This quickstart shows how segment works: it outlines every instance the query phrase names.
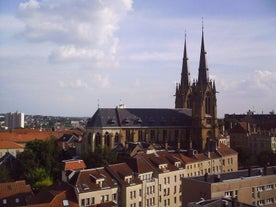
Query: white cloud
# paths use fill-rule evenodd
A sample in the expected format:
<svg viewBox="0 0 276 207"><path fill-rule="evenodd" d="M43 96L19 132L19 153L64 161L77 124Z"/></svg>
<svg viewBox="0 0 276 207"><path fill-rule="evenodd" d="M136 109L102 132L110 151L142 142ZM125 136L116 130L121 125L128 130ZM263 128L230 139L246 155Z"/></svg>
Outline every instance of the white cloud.
<svg viewBox="0 0 276 207"><path fill-rule="evenodd" d="M95 79L98 83L101 88L105 88L109 87L110 83L109 78L108 76L104 76L100 74L96 75L95 74Z"/></svg>
<svg viewBox="0 0 276 207"><path fill-rule="evenodd" d="M96 1L63 0L59 1L53 0L44 0L42 1L30 0L27 2L21 3L19 7L18 16L25 24L25 29L20 35L32 42L50 42L56 45L49 54L49 59L54 62L75 61L91 60L95 61L94 64L97 64L104 56L106 61L112 62L115 66L117 63L115 56L116 54L119 40L114 33L118 30L120 21L132 7L132 0L120 0L115 2L110 0L108 1L94 0Z"/></svg>

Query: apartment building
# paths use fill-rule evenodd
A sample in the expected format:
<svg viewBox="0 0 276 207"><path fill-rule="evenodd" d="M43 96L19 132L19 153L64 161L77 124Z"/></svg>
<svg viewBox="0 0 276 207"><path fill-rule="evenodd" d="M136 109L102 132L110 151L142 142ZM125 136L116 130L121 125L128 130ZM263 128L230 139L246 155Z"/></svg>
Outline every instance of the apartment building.
<svg viewBox="0 0 276 207"><path fill-rule="evenodd" d="M24 128L24 113L18 112L14 112L16 113L9 112L11 113L7 113L6 116L5 122L7 127L10 129L19 128Z"/></svg>
<svg viewBox="0 0 276 207"><path fill-rule="evenodd" d="M153 175L158 181L158 186L155 187L155 192L158 199L154 204L158 206L181 206L181 194L182 196L181 187L181 178L185 176L185 171L183 163L180 159L174 156L166 150L161 150L159 151L153 151L149 153L141 152L137 154L134 158L138 159L142 159L152 167L153 171ZM148 206L150 205L145 205Z"/></svg>
<svg viewBox="0 0 276 207"><path fill-rule="evenodd" d="M208 175L196 177L188 178L183 178L182 182L183 200L182 198L183 206L186 207L191 202L197 201L202 198L206 200L211 199L222 198L235 199L240 202L252 205L261 206L276 206L276 169L271 167L271 168L248 170L239 171L219 174L215 175ZM189 189L193 189L192 191Z"/></svg>
<svg viewBox="0 0 276 207"><path fill-rule="evenodd" d="M113 202L117 203L119 192L119 188L117 180L111 177L111 175L107 172L105 168L101 168L89 169L85 170L81 170L76 172L75 171L73 175L69 175L69 183L73 185L75 193L79 206L93 206L94 204L107 203Z"/></svg>
<svg viewBox="0 0 276 207"><path fill-rule="evenodd" d="M137 207L142 207L142 182L138 177L134 176L134 174L131 168L125 163L117 163L119 164L115 164L107 166L106 169L112 176L114 178L117 180L120 186L120 196L118 200L118 206Z"/></svg>

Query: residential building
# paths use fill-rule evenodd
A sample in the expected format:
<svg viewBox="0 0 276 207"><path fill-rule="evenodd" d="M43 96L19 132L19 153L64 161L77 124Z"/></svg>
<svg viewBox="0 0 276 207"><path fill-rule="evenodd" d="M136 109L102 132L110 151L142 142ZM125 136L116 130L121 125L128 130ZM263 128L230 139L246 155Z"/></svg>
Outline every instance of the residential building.
<svg viewBox="0 0 276 207"><path fill-rule="evenodd" d="M69 183L59 182L60 183L55 183L54 185L41 189L32 199L31 197L29 204L24 207L46 207L50 206L59 207L64 207L68 206L73 207L79 207L73 187L68 184Z"/></svg>
<svg viewBox="0 0 276 207"><path fill-rule="evenodd" d="M142 207L142 182L138 177L134 176L134 174L131 168L125 163L117 163L119 164L115 164L107 166L106 169L111 175L117 181L119 185L119 189L118 206L138 207Z"/></svg>
<svg viewBox="0 0 276 207"><path fill-rule="evenodd" d="M180 159L174 156L167 151L163 150L154 152L154 151L149 153L141 152L137 154L134 158L138 159L142 159L152 167L153 171L153 177L158 179L158 186L155 187L155 192L158 199L153 201L155 202L146 206L156 205L159 206L181 206L181 197L182 193L181 182L181 178L185 176L185 171L183 163Z"/></svg>
<svg viewBox="0 0 276 207"><path fill-rule="evenodd" d="M15 182L0 183L0 206L4 207L8 207L21 206L28 204L28 203L33 196L33 193L29 184L28 186L25 181L17 181Z"/></svg>
<svg viewBox="0 0 276 207"><path fill-rule="evenodd" d="M118 199L118 196L121 196L121 192L119 192L119 186L117 181L107 172L105 168L101 167L103 168L88 169L77 171L72 173L68 175L68 182L74 187L74 191L76 196L77 202L80 206L92 206L98 204L110 203L111 202L117 203Z"/></svg>
<svg viewBox="0 0 276 207"><path fill-rule="evenodd" d="M62 181L67 182L68 182L68 177L71 175L69 174L74 175L75 170L76 171L83 170L86 168L86 165L83 160L66 160L62 161Z"/></svg>
<svg viewBox="0 0 276 207"><path fill-rule="evenodd" d="M202 198L206 200L211 199L217 199L222 198L235 199L240 202L252 205L261 206L276 206L276 167L269 167L271 168L257 169L252 169L233 172L211 175L207 174L203 176L188 178L183 178L182 181L182 201L183 207L187 207L190 202L198 201Z"/></svg>
<svg viewBox="0 0 276 207"><path fill-rule="evenodd" d="M24 147L21 145L11 141L4 141L0 140L0 158L6 154L7 153L9 153L16 157L17 154L24 151Z"/></svg>
<svg viewBox="0 0 276 207"><path fill-rule="evenodd" d="M6 125L9 129L20 128L24 128L24 113L18 112L13 113L11 112L6 114L6 119L5 121Z"/></svg>
<svg viewBox="0 0 276 207"><path fill-rule="evenodd" d="M247 114L240 114L236 115L236 114L231 115L227 114L225 116L225 121L230 137L231 147L241 146L245 146L250 149L252 154L257 154L263 151L271 151L276 153L276 114L255 114L249 111Z"/></svg>
<svg viewBox="0 0 276 207"><path fill-rule="evenodd" d="M215 151L202 153L199 153L195 150L189 150L187 154L181 153L173 153L174 155L175 156L179 158L184 164L185 168L185 177L203 176L207 173L209 174L213 174L229 172L233 172L238 170L238 153L232 149L222 144L219 144Z"/></svg>

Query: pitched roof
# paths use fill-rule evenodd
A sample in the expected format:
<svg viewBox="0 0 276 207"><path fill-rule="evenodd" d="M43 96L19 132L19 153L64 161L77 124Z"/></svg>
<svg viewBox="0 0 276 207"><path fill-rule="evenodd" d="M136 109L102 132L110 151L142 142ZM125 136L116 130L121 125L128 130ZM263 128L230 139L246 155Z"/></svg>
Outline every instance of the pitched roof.
<svg viewBox="0 0 276 207"><path fill-rule="evenodd" d="M62 162L62 166L63 164L62 168L64 171L73 170L78 170L85 169L86 167L86 165L83 160L66 160Z"/></svg>
<svg viewBox="0 0 276 207"><path fill-rule="evenodd" d="M6 198L12 196L18 195L20 194L27 193L32 194L32 191L30 185L27 185L25 181L26 180L21 180L23 181L10 182L4 183L0 183L0 199Z"/></svg>
<svg viewBox="0 0 276 207"><path fill-rule="evenodd" d="M103 108L99 108L92 117L92 118L88 120L87 127L128 127L159 126L180 126L184 127L191 126L191 109L165 109L143 108Z"/></svg>
<svg viewBox="0 0 276 207"><path fill-rule="evenodd" d="M118 181L120 183L124 186L128 186L136 184L141 184L142 182L141 180L134 176L134 173L132 169L125 163L120 163L116 164L108 165L106 168ZM127 182L125 179L126 176L131 176L131 182Z"/></svg>
<svg viewBox="0 0 276 207"><path fill-rule="evenodd" d="M12 141L18 143L24 143L35 140L36 139L41 140L45 140L50 138L51 137L57 138L56 139L64 134L74 134L79 136L83 133L78 130L70 130L50 131L41 131L34 129L15 129L11 131L0 131L0 140L2 141L6 140L8 141Z"/></svg>
<svg viewBox="0 0 276 207"><path fill-rule="evenodd" d="M110 175L105 169L106 168L93 168L95 169L90 169L82 170L77 173L73 177L70 182L77 188L79 193L83 193L88 192L100 190L103 188L108 187L113 188L117 188L117 181L113 179ZM99 183L97 183L97 179L101 179L102 181L102 185L101 187Z"/></svg>
<svg viewBox="0 0 276 207"><path fill-rule="evenodd" d="M218 152L223 156L231 155L236 154L238 153L234 150L235 149L230 148L225 145L221 143L220 143L218 148L217 149Z"/></svg>
<svg viewBox="0 0 276 207"><path fill-rule="evenodd" d="M73 187L66 183L62 182L63 183L57 183L49 187L47 187L41 190L30 202L30 207L36 207L34 206L40 207L44 206L61 207L68 206L66 205L73 207L77 207L79 206L74 191Z"/></svg>
<svg viewBox="0 0 276 207"><path fill-rule="evenodd" d="M172 171L179 170L179 168L183 167L183 162L178 158L169 153L169 152L165 150L161 150L153 153L147 154L143 152L139 153L155 170L157 172L162 173L165 171ZM180 162L180 166L176 166L175 163L176 162ZM160 165L166 165L166 167L164 168L160 168Z"/></svg>
<svg viewBox="0 0 276 207"><path fill-rule="evenodd" d="M0 140L0 149L24 149L24 148L23 146L12 141L8 141Z"/></svg>

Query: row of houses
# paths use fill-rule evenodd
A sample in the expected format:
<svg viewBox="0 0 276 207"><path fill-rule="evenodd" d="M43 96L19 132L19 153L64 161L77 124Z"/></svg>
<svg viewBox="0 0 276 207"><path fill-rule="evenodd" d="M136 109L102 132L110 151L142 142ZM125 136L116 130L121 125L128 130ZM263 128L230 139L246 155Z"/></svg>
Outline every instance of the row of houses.
<svg viewBox="0 0 276 207"><path fill-rule="evenodd" d="M215 151L209 153L185 152L149 149L149 150L140 151L132 157L124 155L119 157L119 163L106 166L101 168L87 169L85 163L81 160L71 160L63 161L62 166L62 183L56 183L55 185L45 189L36 195L31 194L27 194L25 198L20 198L16 195L8 196L4 192L17 187L7 187L7 184L0 184L5 186L1 192L0 201L1 205L6 206L36 206L40 205L71 206L127 206L131 207L148 206L182 206L182 197L183 193L182 184L182 178L187 177L192 177L201 175L228 172L237 170L237 153L233 150L223 145L219 145ZM56 196L63 197L57 200ZM42 199L47 194L46 199ZM10 186L15 184L11 182Z"/></svg>
<svg viewBox="0 0 276 207"><path fill-rule="evenodd" d="M234 171L237 171L237 153L233 150L224 146L219 146L216 151L208 153L195 153L190 156L185 155L183 152L171 152L164 150L157 151L155 150L141 151L132 157L126 156L122 156L119 158L121 162L117 164L109 165L105 167L92 169L84 169L85 167L81 161L68 161L64 162L64 166L75 166L71 168L65 167L63 173L63 181L71 184L74 188L78 204L81 206L89 206L109 202L113 203L119 206L141 207L144 206L182 206L182 186L181 182L182 178L210 174Z"/></svg>

